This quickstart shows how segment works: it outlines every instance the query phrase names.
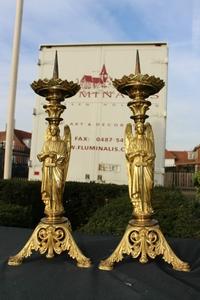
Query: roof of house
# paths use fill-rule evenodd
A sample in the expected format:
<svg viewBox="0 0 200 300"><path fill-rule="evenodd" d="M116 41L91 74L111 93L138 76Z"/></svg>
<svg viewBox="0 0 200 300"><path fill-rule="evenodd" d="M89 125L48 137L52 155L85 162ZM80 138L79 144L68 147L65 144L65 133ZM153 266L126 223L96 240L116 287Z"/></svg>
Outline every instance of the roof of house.
<svg viewBox="0 0 200 300"><path fill-rule="evenodd" d="M188 159L188 152L186 151L173 151L174 155L175 153L176 159L176 165L185 164L192 164L196 161L193 159Z"/></svg>
<svg viewBox="0 0 200 300"><path fill-rule="evenodd" d="M189 159L188 156L188 151L172 151L166 150L165 153L165 158L168 159L175 159L176 166L177 165L190 165L195 163L195 159Z"/></svg>
<svg viewBox="0 0 200 300"><path fill-rule="evenodd" d="M173 153L172 151L166 150L165 151L165 159L175 159L176 157Z"/></svg>
<svg viewBox="0 0 200 300"><path fill-rule="evenodd" d="M6 132L4 131L0 131L0 141L1 141L5 140Z"/></svg>
<svg viewBox="0 0 200 300"><path fill-rule="evenodd" d="M32 134L29 132L24 131L16 129L14 129L14 133L17 137L18 138L23 141L25 139L31 139Z"/></svg>
<svg viewBox="0 0 200 300"><path fill-rule="evenodd" d="M14 129L14 135L26 148L27 146L25 142L24 144L24 140L32 139L31 138L32 134L29 132L16 129ZM0 131L0 141L2 142L6 140L6 131Z"/></svg>

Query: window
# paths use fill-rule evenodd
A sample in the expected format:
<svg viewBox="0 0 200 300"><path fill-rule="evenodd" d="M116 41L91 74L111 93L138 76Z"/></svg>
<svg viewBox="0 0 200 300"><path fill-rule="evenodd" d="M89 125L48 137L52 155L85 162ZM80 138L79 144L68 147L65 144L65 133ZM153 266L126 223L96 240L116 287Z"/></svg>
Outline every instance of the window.
<svg viewBox="0 0 200 300"><path fill-rule="evenodd" d="M119 173L120 171L120 165L111 164L107 164L101 163L100 165L99 163L98 169L99 171L103 171L112 172Z"/></svg>
<svg viewBox="0 0 200 300"><path fill-rule="evenodd" d="M29 148L31 147L31 139L24 139L22 140L25 145Z"/></svg>
<svg viewBox="0 0 200 300"><path fill-rule="evenodd" d="M192 160L195 159L195 152L191 151L188 151L188 160Z"/></svg>

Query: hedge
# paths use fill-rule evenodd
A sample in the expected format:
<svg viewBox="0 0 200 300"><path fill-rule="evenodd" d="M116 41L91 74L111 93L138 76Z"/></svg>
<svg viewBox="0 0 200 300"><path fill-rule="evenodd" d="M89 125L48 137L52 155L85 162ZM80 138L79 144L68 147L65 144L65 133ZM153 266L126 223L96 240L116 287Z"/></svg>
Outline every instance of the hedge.
<svg viewBox="0 0 200 300"><path fill-rule="evenodd" d="M131 217L132 209L128 195L128 190L127 186L123 185L87 183L67 182L65 188L63 198L63 202L66 213L65 214L71 222L73 229L92 234L103 233L121 235ZM195 200L189 200L184 197L180 191L162 187L155 187L152 202L155 213L154 217L158 220L164 234L174 237L185 237L200 238L200 203ZM11 180L0 180L0 225L24 227L34 228L43 216L44 206L42 202L40 193L41 183L33 181Z"/></svg>
<svg viewBox="0 0 200 300"><path fill-rule="evenodd" d="M172 190L162 187L156 187L154 190L152 202L155 214L154 213L154 218L158 220L162 231L166 236L185 238L200 238L200 203L195 200L193 201L186 199L179 190ZM88 223L81 228L81 232L92 234L107 234L122 235L132 215L132 209L129 198L126 194L125 196L114 199L109 203L103 207L98 209L90 219Z"/></svg>
<svg viewBox="0 0 200 300"><path fill-rule="evenodd" d="M40 182L30 182L23 180L0 180L0 225L14 226L23 227L34 227L39 221L43 214L44 207L40 199Z"/></svg>
<svg viewBox="0 0 200 300"><path fill-rule="evenodd" d="M44 207L40 193L41 184L39 181L11 180L0 180L0 204L3 208L4 216L0 215L0 225L27 227L34 228L43 215ZM104 205L109 199L117 197L127 191L127 187L111 184L80 183L76 182L66 182L63 198L63 204L66 212L65 214L71 221L73 229L75 229L87 223L89 219L96 210L98 208ZM20 206L22 211L26 210L27 220L18 218L15 213L15 212L19 211ZM10 213L12 209L13 213Z"/></svg>

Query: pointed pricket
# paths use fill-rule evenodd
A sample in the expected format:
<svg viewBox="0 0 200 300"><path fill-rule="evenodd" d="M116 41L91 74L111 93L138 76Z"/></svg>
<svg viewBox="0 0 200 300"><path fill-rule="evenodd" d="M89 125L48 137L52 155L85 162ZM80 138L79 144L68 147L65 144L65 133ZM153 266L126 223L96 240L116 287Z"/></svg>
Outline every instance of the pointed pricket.
<svg viewBox="0 0 200 300"><path fill-rule="evenodd" d="M139 55L139 51L137 50L136 55L136 59L135 72L136 76L138 74L141 74L140 62Z"/></svg>
<svg viewBox="0 0 200 300"><path fill-rule="evenodd" d="M54 62L53 77L53 79L55 79L59 78L58 63L58 61L57 50L56 50Z"/></svg>

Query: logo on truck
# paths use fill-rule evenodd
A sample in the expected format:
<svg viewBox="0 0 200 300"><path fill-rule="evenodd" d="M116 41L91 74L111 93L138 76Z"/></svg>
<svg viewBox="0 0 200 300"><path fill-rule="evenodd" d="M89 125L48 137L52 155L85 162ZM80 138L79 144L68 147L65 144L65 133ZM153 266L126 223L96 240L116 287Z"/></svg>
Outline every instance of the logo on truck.
<svg viewBox="0 0 200 300"><path fill-rule="evenodd" d="M124 101L122 100L125 96L114 89L112 82L112 78L108 73L105 65L104 63L99 73L98 74L98 71L96 76L88 74L83 75L83 76L79 81L77 78L77 83L79 83L81 87L81 88L78 94L79 98L84 98L88 100L89 99L101 101L107 100L111 98L115 98L115 100ZM157 99L159 95L155 94L157 95L150 96L151 99Z"/></svg>
<svg viewBox="0 0 200 300"><path fill-rule="evenodd" d="M80 81L81 88L84 89L89 89L104 88L108 87L112 85L112 79L108 74L105 64L103 64L102 68L98 76L88 75L84 75Z"/></svg>
<svg viewBox="0 0 200 300"><path fill-rule="evenodd" d="M78 94L79 98L83 98L93 100L97 99L98 100L103 101L113 97L118 98L124 98L124 95L123 95L115 90L112 84L112 78L107 72L105 64L104 63L99 73L97 72L96 71L97 75L96 76L87 74L83 76L81 80L78 80L79 85L80 83L81 89Z"/></svg>

